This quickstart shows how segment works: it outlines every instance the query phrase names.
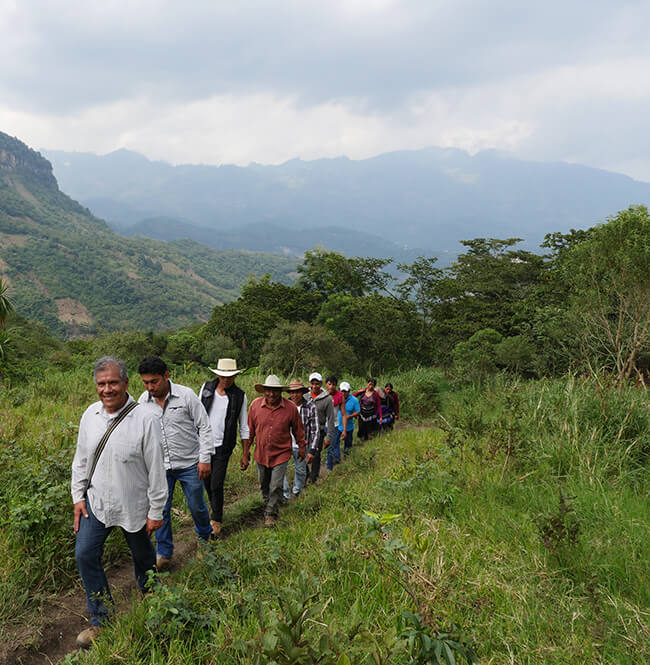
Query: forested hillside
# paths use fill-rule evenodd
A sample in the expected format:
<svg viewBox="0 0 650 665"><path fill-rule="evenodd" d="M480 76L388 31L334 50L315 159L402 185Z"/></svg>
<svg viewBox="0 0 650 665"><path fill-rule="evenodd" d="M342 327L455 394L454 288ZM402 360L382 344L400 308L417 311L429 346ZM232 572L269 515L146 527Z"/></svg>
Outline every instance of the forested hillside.
<svg viewBox="0 0 650 665"><path fill-rule="evenodd" d="M142 238L125 239L117 235L104 223L59 190L49 162L18 140L0 133L0 275L20 313L29 318L45 323L50 330L63 337L119 328L143 328L161 330L208 319L213 306L233 299L248 276L268 273L281 282L289 282L296 262L279 256L246 252L218 251L192 241L160 242Z"/></svg>

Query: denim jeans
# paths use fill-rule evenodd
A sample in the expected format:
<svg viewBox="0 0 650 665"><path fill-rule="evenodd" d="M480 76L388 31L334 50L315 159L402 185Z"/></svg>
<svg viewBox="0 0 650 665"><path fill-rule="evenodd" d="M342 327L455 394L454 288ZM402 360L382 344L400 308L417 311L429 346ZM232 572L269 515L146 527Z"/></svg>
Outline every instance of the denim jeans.
<svg viewBox="0 0 650 665"><path fill-rule="evenodd" d="M340 463L341 456L340 451L340 439L342 432L337 428L335 428L334 435L326 452L326 468L331 471L335 465Z"/></svg>
<svg viewBox="0 0 650 665"><path fill-rule="evenodd" d="M81 517L75 545L75 556L78 569L85 589L91 625L101 626L113 609L113 602L102 563L105 540L114 527L106 527L93 515L89 501L86 499L88 518ZM154 549L146 530L146 524L140 531L132 533L122 530L132 555L136 580L139 588L144 592L147 579L147 571L155 569L156 558Z"/></svg>
<svg viewBox="0 0 650 665"><path fill-rule="evenodd" d="M288 465L288 461L272 467L267 467L257 463L258 477L260 488L265 506L264 511L265 516L270 517L277 517L279 513L279 509L283 496L283 481L286 471Z"/></svg>
<svg viewBox="0 0 650 665"><path fill-rule="evenodd" d="M293 488L290 487L287 478L286 472L285 472L283 484L283 494L285 499L289 500L291 497L291 493L297 497L305 486L307 474L307 465L305 459L299 461L298 454L298 449L292 449L295 471L293 481Z"/></svg>
<svg viewBox="0 0 650 665"><path fill-rule="evenodd" d="M203 540L208 540L212 532L209 513L205 502L203 482L199 478L196 465L183 469L173 469L167 470L168 498L163 513L163 524L156 532L157 555L167 558L171 558L173 551L173 541L171 519L171 508L174 490L177 481L179 481L186 499L189 510L194 521L196 535Z"/></svg>
<svg viewBox="0 0 650 665"><path fill-rule="evenodd" d="M344 439L344 455L349 455L353 445L353 436L355 430L351 429L346 431Z"/></svg>

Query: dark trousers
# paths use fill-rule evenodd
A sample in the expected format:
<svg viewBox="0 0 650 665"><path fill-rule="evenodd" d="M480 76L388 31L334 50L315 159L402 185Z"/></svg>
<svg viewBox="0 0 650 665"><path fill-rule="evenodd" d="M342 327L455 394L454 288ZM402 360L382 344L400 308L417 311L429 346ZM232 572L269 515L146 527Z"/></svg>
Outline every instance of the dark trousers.
<svg viewBox="0 0 650 665"><path fill-rule="evenodd" d="M210 504L211 520L222 523L223 519L224 495L224 485L228 464L234 448L222 445L216 448L216 452L211 458L211 475L203 481L204 483Z"/></svg>
<svg viewBox="0 0 650 665"><path fill-rule="evenodd" d="M85 589L91 625L98 626L102 624L113 610L113 602L102 563L105 541L113 527L107 527L94 516L89 501L85 500L89 518L81 517L79 530L76 537L75 550L76 563ZM136 580L141 591L145 591L145 584L147 580L147 571L155 569L156 555L145 525L140 531L132 533L122 529L123 533L132 555Z"/></svg>
<svg viewBox="0 0 650 665"><path fill-rule="evenodd" d="M366 441L377 432L378 426L376 419L365 421L361 418L359 418L358 438Z"/></svg>
<svg viewBox="0 0 650 665"><path fill-rule="evenodd" d="M319 442L318 451L313 453L314 457L308 469L308 473L307 482L315 483L319 476L321 465L321 453L326 432L324 430L320 430L319 435Z"/></svg>

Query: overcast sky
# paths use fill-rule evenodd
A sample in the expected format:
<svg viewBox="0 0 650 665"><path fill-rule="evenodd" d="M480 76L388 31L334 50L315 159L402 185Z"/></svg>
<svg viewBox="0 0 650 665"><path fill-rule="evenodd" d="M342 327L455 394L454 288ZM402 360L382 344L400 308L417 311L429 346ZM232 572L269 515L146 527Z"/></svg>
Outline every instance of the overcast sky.
<svg viewBox="0 0 650 665"><path fill-rule="evenodd" d="M16 136L35 148L105 153L124 147L171 163L279 163L295 157L308 159L346 155L356 160L392 150L451 145L472 152L487 148L503 149L528 159L578 162L650 181L650 5L647 0L547 0L535 3L517 0L189 0L0 0L0 130Z"/></svg>

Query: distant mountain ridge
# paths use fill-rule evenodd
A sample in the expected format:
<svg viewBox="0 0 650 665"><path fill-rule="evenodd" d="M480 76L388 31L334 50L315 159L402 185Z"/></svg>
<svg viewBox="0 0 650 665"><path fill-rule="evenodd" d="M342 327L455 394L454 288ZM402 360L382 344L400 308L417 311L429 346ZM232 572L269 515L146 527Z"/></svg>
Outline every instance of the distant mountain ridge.
<svg viewBox="0 0 650 665"><path fill-rule="evenodd" d="M214 231L212 246L251 249L260 245L264 230L274 228L273 236L263 241L271 252L299 252L314 246L320 232L328 249L347 248L346 254L395 256L400 254L457 252L459 240L481 237L522 237L532 249L550 232L589 227L629 205L650 202L650 183L638 182L626 176L578 165L524 161L490 149L472 156L459 149L428 148L423 150L388 153L360 161L342 158L307 161L295 159L279 165L221 166L191 165L173 166L164 162L153 162L134 152L120 150L101 157L87 153L46 151L64 188L122 233L150 235L161 231L145 219L172 218L193 238L210 236L201 227Z"/></svg>
<svg viewBox="0 0 650 665"><path fill-rule="evenodd" d="M122 238L78 203L60 191L49 161L17 139L0 132L0 278L10 286L10 294L20 315L46 323L50 330L62 336L71 336L122 328L162 330L209 319L215 305L235 298L248 275L270 273L275 280L291 282L296 260L268 254L245 252L219 251L188 240L165 243L145 238Z"/></svg>

